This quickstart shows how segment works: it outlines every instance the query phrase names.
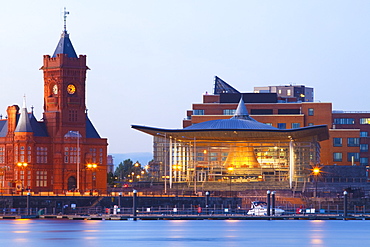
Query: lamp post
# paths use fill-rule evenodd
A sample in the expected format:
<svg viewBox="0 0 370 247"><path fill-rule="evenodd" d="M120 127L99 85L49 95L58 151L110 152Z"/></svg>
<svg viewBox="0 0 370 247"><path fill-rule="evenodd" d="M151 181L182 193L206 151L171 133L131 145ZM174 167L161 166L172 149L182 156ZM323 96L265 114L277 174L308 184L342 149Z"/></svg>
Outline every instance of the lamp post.
<svg viewBox="0 0 370 247"><path fill-rule="evenodd" d="M95 181L94 176L95 176L94 174L96 167L97 169L97 164L92 163L94 164L89 163L88 165L87 163L87 167L90 171L91 169L91 189L93 192L94 188L94 179Z"/></svg>
<svg viewBox="0 0 370 247"><path fill-rule="evenodd" d="M25 169L28 165L27 163L23 162L24 163L20 162L16 164L18 165L17 166L23 171L23 174L21 174L21 177L23 176L23 179L21 178L21 195L23 195L24 185L25 175L26 175L24 171Z"/></svg>
<svg viewBox="0 0 370 247"><path fill-rule="evenodd" d="M315 192L314 196L316 199L317 195L317 191L318 181L318 177L321 171L319 167L314 167L316 168L313 168L312 172L315 178Z"/></svg>
<svg viewBox="0 0 370 247"><path fill-rule="evenodd" d="M229 176L229 183L230 195L231 197L231 188L232 178L233 177ZM234 168L232 167L228 167L227 169L230 175L231 175L231 174L234 170Z"/></svg>

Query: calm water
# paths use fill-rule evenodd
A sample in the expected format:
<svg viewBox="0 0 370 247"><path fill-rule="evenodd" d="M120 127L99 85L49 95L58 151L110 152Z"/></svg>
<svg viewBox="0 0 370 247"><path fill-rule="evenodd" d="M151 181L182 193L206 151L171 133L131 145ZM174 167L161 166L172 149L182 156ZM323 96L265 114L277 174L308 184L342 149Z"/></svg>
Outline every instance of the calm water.
<svg viewBox="0 0 370 247"><path fill-rule="evenodd" d="M193 221L112 221L83 221L61 220L0 220L0 240L1 246L11 247L16 246L26 247L31 246L105 246L109 247L116 246L177 246L252 246L356 246L370 246L370 221L312 221L300 220L264 221L260 220L236 221L207 220Z"/></svg>

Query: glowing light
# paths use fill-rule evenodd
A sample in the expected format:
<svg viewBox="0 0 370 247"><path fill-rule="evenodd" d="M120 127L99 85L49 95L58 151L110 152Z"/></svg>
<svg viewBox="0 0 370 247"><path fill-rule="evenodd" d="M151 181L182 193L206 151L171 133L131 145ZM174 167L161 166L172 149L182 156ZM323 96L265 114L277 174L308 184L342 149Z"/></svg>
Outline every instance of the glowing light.
<svg viewBox="0 0 370 247"><path fill-rule="evenodd" d="M314 175L316 176L321 172L320 169L321 168L316 167L314 169L313 167L313 171L312 169Z"/></svg>

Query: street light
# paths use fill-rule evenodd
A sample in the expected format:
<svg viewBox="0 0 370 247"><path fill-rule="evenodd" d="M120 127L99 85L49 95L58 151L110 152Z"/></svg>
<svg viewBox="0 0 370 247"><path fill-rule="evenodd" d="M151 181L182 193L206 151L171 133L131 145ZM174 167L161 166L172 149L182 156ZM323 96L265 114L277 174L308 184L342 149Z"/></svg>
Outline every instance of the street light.
<svg viewBox="0 0 370 247"><path fill-rule="evenodd" d="M312 170L312 174L314 175L315 179L315 193L314 197L316 198L317 197L317 193L318 179L319 174L321 173L321 169L318 167L314 167Z"/></svg>
<svg viewBox="0 0 370 247"><path fill-rule="evenodd" d="M21 174L22 176L19 176L22 177L23 176L23 179L21 178L21 195L23 195L24 183L25 178L26 174L25 174L24 170L28 165L28 163L22 162L18 162L17 165L21 170L22 168L23 174Z"/></svg>
<svg viewBox="0 0 370 247"><path fill-rule="evenodd" d="M89 169L90 169L92 174L91 175L91 190L93 193L94 187L94 174L95 176L94 172L97 167L97 164L91 163L90 163L85 166Z"/></svg>

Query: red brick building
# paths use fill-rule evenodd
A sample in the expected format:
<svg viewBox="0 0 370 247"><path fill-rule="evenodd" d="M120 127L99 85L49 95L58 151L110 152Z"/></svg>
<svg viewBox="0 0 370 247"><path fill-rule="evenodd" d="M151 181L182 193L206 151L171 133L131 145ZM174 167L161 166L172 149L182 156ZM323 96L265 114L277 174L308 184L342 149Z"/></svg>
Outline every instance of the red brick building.
<svg viewBox="0 0 370 247"><path fill-rule="evenodd" d="M261 93L241 93L237 90L216 76L215 83L214 94L207 94L203 95L203 103L193 103L192 109L187 111L187 115L183 122L184 128L192 125L198 123L216 119L227 119L234 114L238 101L242 95L247 108L251 116L258 121L282 129L290 129L316 125L327 125L329 129L329 140L321 141L321 165L354 165L369 166L368 162L370 155L368 147L370 143L370 139L368 134L370 131L370 112L338 112L332 110L332 103L311 102L307 102L302 91L303 86L290 86L291 94L289 97L283 97L277 93L268 93L266 90ZM292 98L295 95L299 96Z"/></svg>
<svg viewBox="0 0 370 247"><path fill-rule="evenodd" d="M101 138L88 117L85 103L86 85L86 73L88 69L85 55L77 55L69 38L69 34L64 30L53 56L45 55L43 60L44 90L44 109L42 121L37 121L32 111L29 113L24 102L22 109L17 105L9 106L7 110L7 117L0 120L0 192L5 193L11 193L29 190L35 193L44 192L64 193L68 191L78 191L82 193L89 193L93 191L106 192L107 162L107 138Z"/></svg>

